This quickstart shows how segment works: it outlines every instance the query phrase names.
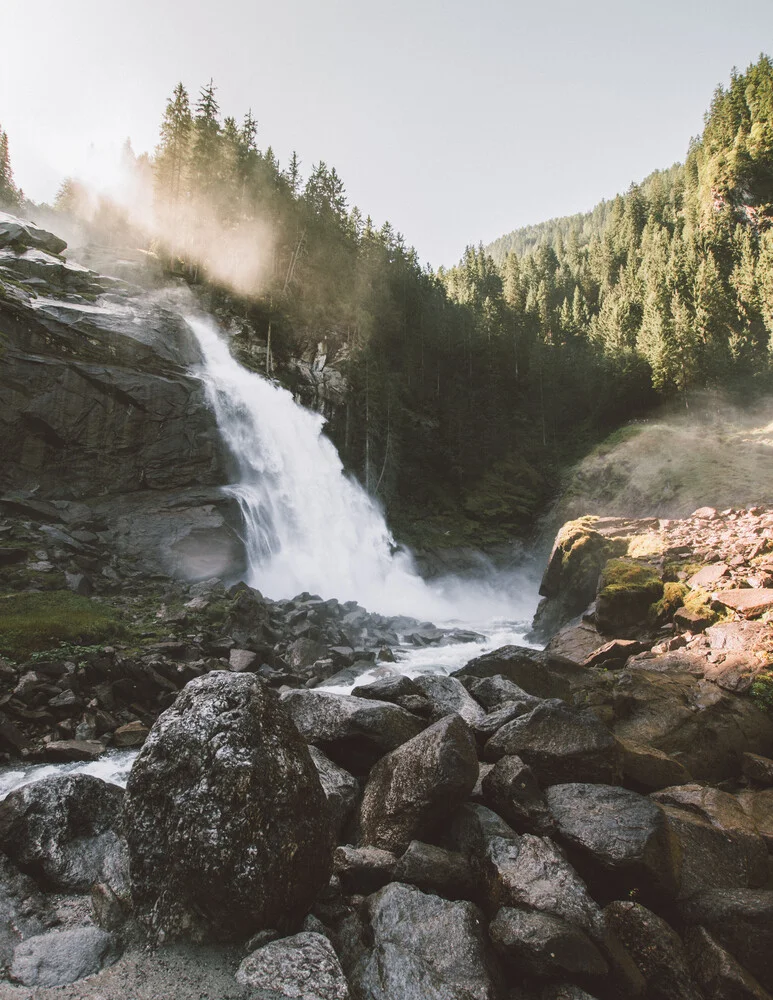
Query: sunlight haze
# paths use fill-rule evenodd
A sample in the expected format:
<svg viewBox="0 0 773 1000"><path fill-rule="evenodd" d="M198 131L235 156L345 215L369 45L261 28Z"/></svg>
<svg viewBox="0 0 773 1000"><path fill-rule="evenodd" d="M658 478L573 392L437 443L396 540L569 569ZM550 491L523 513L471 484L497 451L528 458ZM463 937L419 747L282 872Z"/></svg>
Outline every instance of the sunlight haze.
<svg viewBox="0 0 773 1000"><path fill-rule="evenodd" d="M129 136L136 152L153 151L165 102L180 79L195 99L201 86L214 77L222 114L241 118L249 107L259 122L258 146L272 146L283 166L296 148L304 177L320 158L336 168L345 181L348 200L380 224L387 218L433 266L454 264L468 243L487 242L515 227L590 208L655 170L685 157L687 136L698 134L715 85L727 82L732 65L744 69L773 38L773 5L767 0L738 0L729 19L724 3L656 0L646 6L596 0L580 5L573 2L527 3L394 2L388 5L351 2L270 4L223 0L219 3L124 3L5 0L2 13L4 53L0 68L0 124L7 131L16 180L31 199L51 201L67 173L109 187L122 142Z"/></svg>

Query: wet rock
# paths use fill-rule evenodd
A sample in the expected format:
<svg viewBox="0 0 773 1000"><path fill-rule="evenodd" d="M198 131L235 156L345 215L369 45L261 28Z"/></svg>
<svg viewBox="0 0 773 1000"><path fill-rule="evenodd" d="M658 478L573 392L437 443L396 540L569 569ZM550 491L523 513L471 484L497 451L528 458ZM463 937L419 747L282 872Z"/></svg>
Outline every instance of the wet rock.
<svg viewBox="0 0 773 1000"><path fill-rule="evenodd" d="M479 866L487 851L492 840L496 838L518 841L519 837L501 817L485 806L473 803L467 803L457 810L451 819L442 837L442 844L450 850L461 853Z"/></svg>
<svg viewBox="0 0 773 1000"><path fill-rule="evenodd" d="M755 828L766 844L769 852L773 852L773 787L761 790L754 790L748 789L740 791L736 796L737 800Z"/></svg>
<svg viewBox="0 0 773 1000"><path fill-rule="evenodd" d="M752 976L702 927L691 927L685 935L685 947L692 972L697 983L711 1000L770 1000L770 996Z"/></svg>
<svg viewBox="0 0 773 1000"><path fill-rule="evenodd" d="M563 658L578 666L585 665L599 649L603 648L608 644L605 636L590 622L578 618L563 626L550 640L546 646L546 650L549 654Z"/></svg>
<svg viewBox="0 0 773 1000"><path fill-rule="evenodd" d="M506 704L512 705L516 702L523 707L524 713L535 707L540 700L534 696L530 695L507 678L501 675L480 678L472 677L465 678L467 688L478 703L489 713L502 707Z"/></svg>
<svg viewBox="0 0 773 1000"><path fill-rule="evenodd" d="M455 713L461 716L470 726L484 717L485 713L481 707L470 695L458 679L437 674L427 674L415 678L414 682L423 696L429 700L433 707L431 718L435 721L448 715Z"/></svg>
<svg viewBox="0 0 773 1000"><path fill-rule="evenodd" d="M679 894L683 899L709 888L754 888L764 884L768 876L768 859L766 846L755 826L734 797L717 789L692 784L653 793L653 799L660 803L665 813L669 829L677 841L681 858L679 877Z"/></svg>
<svg viewBox="0 0 773 1000"><path fill-rule="evenodd" d="M647 998L653 1000L704 1000L692 976L682 942L674 930L661 918L639 904L631 902L614 901L604 909L605 925L621 941L647 983Z"/></svg>
<svg viewBox="0 0 773 1000"><path fill-rule="evenodd" d="M676 785L689 783L692 779L686 768L674 758L652 747L638 745L626 740L618 739L622 752L623 779L636 787L649 791L657 790Z"/></svg>
<svg viewBox="0 0 773 1000"><path fill-rule="evenodd" d="M381 888L393 879L398 859L393 853L372 847L354 847L345 845L337 847L333 859L333 871L338 877L345 892L367 895Z"/></svg>
<svg viewBox="0 0 773 1000"><path fill-rule="evenodd" d="M131 857L132 895L136 910L153 932L223 940L245 938L262 929L288 927L300 920L328 879L332 849L332 832L324 793L307 748L274 695L253 675L217 671L191 681L154 725L132 769L127 787L125 822Z"/></svg>
<svg viewBox="0 0 773 1000"><path fill-rule="evenodd" d="M728 889L710 889L680 904L680 916L687 926L703 926L720 945L724 948L768 990L773 989L773 890Z"/></svg>
<svg viewBox="0 0 773 1000"><path fill-rule="evenodd" d="M92 761L98 759L105 751L105 745L97 740L75 739L76 740L53 741L47 744L44 749L44 754L47 760L58 762Z"/></svg>
<svg viewBox="0 0 773 1000"><path fill-rule="evenodd" d="M316 747L309 745L308 749L318 774L329 808L335 833L341 835L356 806L360 791L359 783L356 778L328 758Z"/></svg>
<svg viewBox="0 0 773 1000"><path fill-rule="evenodd" d="M473 722L471 727L479 747L482 751L489 739L507 723L528 713L534 708L533 704L526 704L522 701L504 702L499 708L490 712L482 718ZM538 698L535 703L540 703Z"/></svg>
<svg viewBox="0 0 773 1000"><path fill-rule="evenodd" d="M553 842L549 839L526 834L513 840L497 837L491 838L485 848L482 865L490 908L510 907L532 909L556 915L588 932L591 936L598 935L601 924L600 910L589 894L585 884Z"/></svg>
<svg viewBox="0 0 773 1000"><path fill-rule="evenodd" d="M352 696L396 703L398 699L407 696L422 696L421 690L410 678L401 674L393 674L384 677L380 677L370 683L357 686L352 690Z"/></svg>
<svg viewBox="0 0 773 1000"><path fill-rule="evenodd" d="M649 798L622 788L602 785L573 783L553 786L546 790L547 803L557 828L557 838L567 846L578 851L580 856L611 876L618 892L642 886L671 898L676 892L679 860L677 846L672 840L663 810Z"/></svg>
<svg viewBox="0 0 773 1000"><path fill-rule="evenodd" d="M519 833L550 834L554 828L544 795L540 789L533 771L518 756L508 755L501 758L491 769L482 781L484 803L500 815Z"/></svg>
<svg viewBox="0 0 773 1000"><path fill-rule="evenodd" d="M372 949L352 973L354 992L374 1000L426 1000L430 997L440 1000L500 1000L499 984L484 931L482 914L473 903L465 901L451 902L396 882L368 898L367 906L373 937Z"/></svg>
<svg viewBox="0 0 773 1000"><path fill-rule="evenodd" d="M457 714L442 719L382 759L372 770L365 789L360 815L363 842L389 850L403 851L413 839L431 839L431 835L471 793L477 779L478 765L474 742L468 726Z"/></svg>
<svg viewBox="0 0 773 1000"><path fill-rule="evenodd" d="M411 884L427 892L436 894L448 899L467 899L476 900L479 894L474 873L469 861L462 854L445 850L439 847L413 840L397 863L394 872L394 881Z"/></svg>
<svg viewBox="0 0 773 1000"><path fill-rule="evenodd" d="M423 723L403 709L390 703L314 690L295 690L282 694L282 702L305 741L317 746L337 763L356 774L363 774L381 757L416 736L423 729Z"/></svg>
<svg viewBox="0 0 773 1000"><path fill-rule="evenodd" d="M458 678L471 677L483 678L498 675L505 677L527 693L540 698L566 698L570 693L572 679L580 669L569 661L559 659L534 648L509 645L505 646L472 660L462 668L451 675Z"/></svg>
<svg viewBox="0 0 773 1000"><path fill-rule="evenodd" d="M590 712L576 710L555 698L542 703L527 715L521 716L499 729L486 745L484 753L487 760L494 761L507 754L518 756L533 769L541 784L554 784L569 781L582 781L616 783L621 775L621 752L616 740L606 727Z"/></svg>
<svg viewBox="0 0 773 1000"><path fill-rule="evenodd" d="M38 249L51 254L59 254L68 247L66 241L30 222L4 212L0 212L0 248L8 248L18 251L28 248Z"/></svg>
<svg viewBox="0 0 773 1000"><path fill-rule="evenodd" d="M69 984L96 973L117 959L118 949L112 935L96 927L83 927L67 930L53 930L26 940L16 946L11 972L13 978L26 986L51 987Z"/></svg>
<svg viewBox="0 0 773 1000"><path fill-rule="evenodd" d="M242 961L236 974L237 981L252 990L254 998L293 997L302 1000L349 1000L350 995L348 985L335 952L328 939L321 934L306 931L271 942L255 951Z"/></svg>
<svg viewBox="0 0 773 1000"><path fill-rule="evenodd" d="M593 996L580 988L572 984L562 984L558 985L552 984L545 987L540 995L540 1000L597 1000Z"/></svg>
<svg viewBox="0 0 773 1000"><path fill-rule="evenodd" d="M497 953L518 972L542 978L555 978L563 975L585 979L605 976L608 970L607 963L591 940L582 931L556 916L546 913L503 907L497 913L489 928L490 937Z"/></svg>
<svg viewBox="0 0 773 1000"><path fill-rule="evenodd" d="M121 891L127 880L127 860L125 844L120 835L122 806L124 797L123 789L90 775L76 774L53 776L22 787L10 793L0 805L0 847L16 864L46 887L64 891L87 892L93 883L103 881Z"/></svg>

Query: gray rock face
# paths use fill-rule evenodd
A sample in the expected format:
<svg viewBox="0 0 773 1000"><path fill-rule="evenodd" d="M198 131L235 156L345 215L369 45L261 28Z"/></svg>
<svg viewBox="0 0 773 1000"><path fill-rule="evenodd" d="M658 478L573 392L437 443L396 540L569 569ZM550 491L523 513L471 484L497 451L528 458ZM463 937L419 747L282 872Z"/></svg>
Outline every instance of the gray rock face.
<svg viewBox="0 0 773 1000"><path fill-rule="evenodd" d="M16 947L11 972L12 977L26 986L52 987L68 984L98 972L118 958L118 950L111 934L94 927L82 927L69 930L54 930L25 940Z"/></svg>
<svg viewBox="0 0 773 1000"><path fill-rule="evenodd" d="M479 864L486 852L491 841L496 838L518 841L519 837L500 816L487 807L476 803L465 803L453 816L443 836L444 846L469 858Z"/></svg>
<svg viewBox="0 0 773 1000"><path fill-rule="evenodd" d="M357 774L368 770L376 760L418 734L423 727L423 723L403 709L390 703L314 690L299 689L287 692L282 696L282 702L299 731L306 741L317 746L335 762Z"/></svg>
<svg viewBox="0 0 773 1000"><path fill-rule="evenodd" d="M280 997L287 997L296 1000L349 1000L350 995L347 982L335 952L327 938L318 933L304 932L266 944L243 960L236 974L237 981L251 989L254 1000L273 1000Z"/></svg>
<svg viewBox="0 0 773 1000"><path fill-rule="evenodd" d="M120 834L121 814L124 793L122 789L90 775L77 774L53 776L14 790L0 805L0 847L13 861L47 888L86 893L94 882L106 882L118 892L126 891L127 883L127 861L126 846Z"/></svg>
<svg viewBox="0 0 773 1000"><path fill-rule="evenodd" d="M489 928L490 937L497 953L517 970L539 977L600 977L607 974L607 964L596 947L582 931L556 916L536 911L525 911L506 907L499 910Z"/></svg>
<svg viewBox="0 0 773 1000"><path fill-rule="evenodd" d="M335 831L340 836L358 801L360 790L359 782L348 772L331 761L316 747L309 745L309 752L317 770L321 785L326 797Z"/></svg>
<svg viewBox="0 0 773 1000"><path fill-rule="evenodd" d="M530 695L540 698L566 698L570 692L572 679L580 670L575 666L532 648L511 645L505 646L472 660L451 676L460 678L469 677L485 678L501 675Z"/></svg>
<svg viewBox="0 0 773 1000"><path fill-rule="evenodd" d="M265 927L286 928L302 918L329 877L332 841L328 809L318 775L307 748L274 695L252 675L215 672L191 681L154 725L131 772L127 788L125 822L131 858L132 895L137 911L154 931L224 940L246 938Z"/></svg>
<svg viewBox="0 0 773 1000"><path fill-rule="evenodd" d="M479 909L471 902L451 902L398 883L393 883L369 898L367 907L371 923L374 944L370 952L351 975L353 989L371 1000L497 1000L500 996L495 972L483 929L483 918Z"/></svg>
<svg viewBox="0 0 773 1000"><path fill-rule="evenodd" d="M416 886L426 892L434 893L449 899L467 899L476 901L480 895L474 871L468 859L460 853L450 851L418 841L413 841L397 863L394 872L394 880Z"/></svg>
<svg viewBox="0 0 773 1000"><path fill-rule="evenodd" d="M558 838L606 870L622 877L635 886L644 885L666 893L672 897L676 894L678 859L677 848L670 835L663 810L649 798L619 787L578 783L551 786L546 792L547 803L557 827Z"/></svg>
<svg viewBox="0 0 773 1000"><path fill-rule="evenodd" d="M581 928L593 936L598 936L601 925L601 911L589 894L585 884L550 839L527 834L514 840L495 837L487 845L482 864L490 906L495 909L505 907L532 909L555 915Z"/></svg>
<svg viewBox="0 0 773 1000"><path fill-rule="evenodd" d="M457 714L442 719L382 759L372 770L365 789L360 814L363 842L399 853L414 839L431 839L431 835L471 793L477 779L478 765L474 742L468 726Z"/></svg>
<svg viewBox="0 0 773 1000"><path fill-rule="evenodd" d="M38 248L52 254L59 254L68 246L65 241L30 222L24 220L4 212L0 212L0 248L8 248L18 251L28 248Z"/></svg>
<svg viewBox="0 0 773 1000"><path fill-rule="evenodd" d="M673 929L662 919L641 905L633 902L614 901L604 909L605 924L627 950L647 984L647 997L656 1000L702 1000L701 994L691 974L682 942Z"/></svg>
<svg viewBox="0 0 773 1000"><path fill-rule="evenodd" d="M522 716L503 726L487 743L485 749L485 759L495 761L505 754L517 755L534 770L539 781L544 784L555 784L573 781L615 783L621 776L621 751L613 735L591 712L574 709L555 698L543 702L527 715Z"/></svg>
<svg viewBox="0 0 773 1000"><path fill-rule="evenodd" d="M390 852L372 847L353 847L349 845L338 846L334 854L333 864L334 872L338 877L345 892L350 893L369 894L376 891L394 879L397 862L396 856Z"/></svg>
<svg viewBox="0 0 773 1000"><path fill-rule="evenodd" d="M477 702L488 712L498 709L506 703L511 704L515 702L522 706L524 714L534 708L541 699L527 693L512 681L501 675L495 675L490 677L478 678L468 677L466 686Z"/></svg>

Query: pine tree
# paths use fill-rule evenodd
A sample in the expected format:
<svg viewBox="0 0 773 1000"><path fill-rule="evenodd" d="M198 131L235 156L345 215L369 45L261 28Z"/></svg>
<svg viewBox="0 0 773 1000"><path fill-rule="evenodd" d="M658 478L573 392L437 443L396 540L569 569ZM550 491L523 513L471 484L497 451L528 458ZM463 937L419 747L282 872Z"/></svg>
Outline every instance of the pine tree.
<svg viewBox="0 0 773 1000"><path fill-rule="evenodd" d="M187 91L180 81L175 88L172 96L168 101L160 129L161 141L156 151L154 166L157 192L162 199L176 206L182 198L187 182L187 168L191 150L192 119Z"/></svg>
<svg viewBox="0 0 773 1000"><path fill-rule="evenodd" d="M8 137L6 132L0 127L0 206L11 208L18 208L20 203L20 192L14 182L11 164Z"/></svg>

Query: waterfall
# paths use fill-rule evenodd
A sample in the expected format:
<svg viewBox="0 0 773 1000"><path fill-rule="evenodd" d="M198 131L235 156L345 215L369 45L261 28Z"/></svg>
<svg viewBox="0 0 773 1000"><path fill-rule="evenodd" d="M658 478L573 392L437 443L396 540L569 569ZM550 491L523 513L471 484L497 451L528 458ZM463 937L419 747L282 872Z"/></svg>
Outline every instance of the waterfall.
<svg viewBox="0 0 773 1000"><path fill-rule="evenodd" d="M247 582L275 600L305 591L342 600L355 600L372 611L440 620L481 620L493 617L515 617L512 599L495 587L470 589L448 581L430 586L416 572L410 554L396 546L379 507L344 469L334 444L323 434L324 417L297 404L289 391L242 367L232 356L213 319L199 316L186 319L199 344L204 361L201 375L223 439L238 467L239 481L226 489L238 500L242 511L248 568Z"/></svg>

